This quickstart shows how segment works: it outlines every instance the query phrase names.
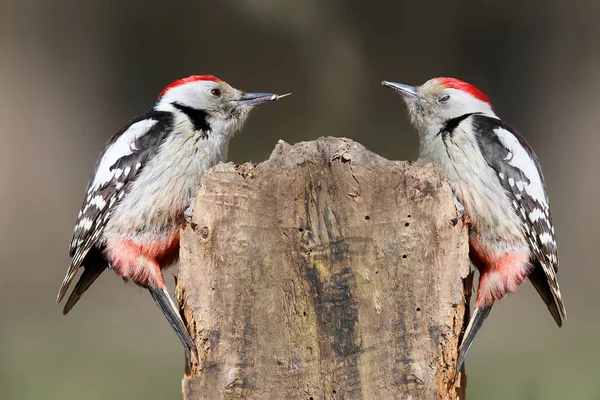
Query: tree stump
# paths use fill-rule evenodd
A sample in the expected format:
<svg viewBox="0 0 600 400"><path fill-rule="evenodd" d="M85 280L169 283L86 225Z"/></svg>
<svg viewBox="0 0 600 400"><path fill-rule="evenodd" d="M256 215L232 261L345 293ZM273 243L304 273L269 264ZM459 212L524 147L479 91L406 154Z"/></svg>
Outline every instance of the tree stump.
<svg viewBox="0 0 600 400"><path fill-rule="evenodd" d="M456 215L451 190L441 172L431 165L419 169L408 162L386 160L349 139L323 138L291 146L280 141L267 161L256 165L219 164L205 175L194 206L193 223L182 232L178 295L186 323L198 348L201 361L185 374L183 383L184 399L306 399L462 399L462 388L453 383L460 333L465 317L464 280L469 271L467 231L460 223L455 226L450 222Z"/></svg>

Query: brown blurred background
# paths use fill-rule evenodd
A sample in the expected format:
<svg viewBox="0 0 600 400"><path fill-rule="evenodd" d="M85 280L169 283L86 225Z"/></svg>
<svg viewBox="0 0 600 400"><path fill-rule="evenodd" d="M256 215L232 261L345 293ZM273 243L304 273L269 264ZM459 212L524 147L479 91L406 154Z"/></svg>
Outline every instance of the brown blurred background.
<svg viewBox="0 0 600 400"><path fill-rule="evenodd" d="M125 284L113 274L104 274L67 318L53 302L69 262L67 248L87 180L103 143L123 124L152 105L161 88L174 79L192 74L212 73L240 88L255 91L293 92L294 96L255 111L244 131L232 143L230 158L237 162L265 160L279 138L291 143L327 135L350 137L389 159L416 159L418 138L406 119L403 103L393 92L380 86L382 78L417 85L434 76L455 76L477 85L493 99L498 114L519 129L534 146L544 168L557 232L561 262L560 280L570 320L559 330L530 285L498 304L470 353L467 363L470 399L600 399L599 299L598 239L600 235L598 152L600 145L600 2L596 0L550 1L354 1L313 0L143 1L94 1L0 0L0 255L0 399L179 399L183 366L181 345L144 290Z"/></svg>

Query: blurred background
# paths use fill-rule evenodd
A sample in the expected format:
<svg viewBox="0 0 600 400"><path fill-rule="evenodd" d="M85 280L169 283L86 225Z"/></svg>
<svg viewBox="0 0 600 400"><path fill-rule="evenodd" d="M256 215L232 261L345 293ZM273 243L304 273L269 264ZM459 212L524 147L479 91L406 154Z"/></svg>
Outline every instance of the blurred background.
<svg viewBox="0 0 600 400"><path fill-rule="evenodd" d="M556 227L561 262L560 281L570 320L559 330L530 284L497 305L467 359L469 399L600 399L600 383L598 239L600 235L598 160L600 116L600 4L597 0L547 1L492 0L422 1L244 0L210 1L92 1L0 0L0 269L0 399L180 399L183 366L181 345L146 293L106 272L66 318L53 302L69 262L67 249L85 186L102 145L122 125L151 106L164 85L190 74L213 74L240 88L252 91L294 92L294 96L255 111L243 132L232 141L229 158L237 162L265 160L279 138L291 143L327 135L349 137L389 159L416 159L418 142L399 96L379 85L382 78L415 85L435 76L455 76L478 86L491 97L499 115L524 134L536 151L544 169Z"/></svg>

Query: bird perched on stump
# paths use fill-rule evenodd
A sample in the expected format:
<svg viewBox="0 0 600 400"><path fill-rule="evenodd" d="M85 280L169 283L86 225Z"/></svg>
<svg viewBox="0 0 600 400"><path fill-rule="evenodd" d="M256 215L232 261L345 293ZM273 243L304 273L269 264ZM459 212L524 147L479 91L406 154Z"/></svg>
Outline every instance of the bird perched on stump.
<svg viewBox="0 0 600 400"><path fill-rule="evenodd" d="M460 216L469 227L470 259L480 272L475 309L462 339L457 366L458 373L469 349L495 301L517 290L527 276L532 282L557 324L561 326L566 314L557 279L558 263L557 247L543 175L535 153L525 139L515 130L497 116L488 97L473 85L454 78L433 78L418 88L384 80L382 84L400 93L407 105L411 121L418 131L420 139L419 164L434 163L445 172L455 195Z"/></svg>
<svg viewBox="0 0 600 400"><path fill-rule="evenodd" d="M269 93L251 93L242 91L211 75L195 75L173 82L163 90L154 106L144 114L135 118L116 133L103 148L87 187L83 203L77 219L70 247L72 260L58 294L57 303L62 300L81 266L84 270L64 306L64 314L68 313L87 289L107 267L119 276L147 289L185 347L188 363L191 359L191 352L198 359L197 351L163 280L163 270L178 261L180 230L193 204L193 197L199 189L202 175L218 162L226 160L229 141L242 126L254 106L284 97Z"/></svg>

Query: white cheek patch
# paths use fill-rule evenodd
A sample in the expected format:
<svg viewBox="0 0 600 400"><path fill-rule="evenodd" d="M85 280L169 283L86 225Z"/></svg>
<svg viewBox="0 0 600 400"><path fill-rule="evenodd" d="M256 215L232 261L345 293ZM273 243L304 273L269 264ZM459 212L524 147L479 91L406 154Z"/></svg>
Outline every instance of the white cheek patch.
<svg viewBox="0 0 600 400"><path fill-rule="evenodd" d="M451 95L451 103L449 106L449 110L452 117L456 117L462 115L475 112L480 113L493 118L497 118L490 104L479 99L461 90L449 88L445 90Z"/></svg>
<svg viewBox="0 0 600 400"><path fill-rule="evenodd" d="M119 169L111 171L110 168L121 158L129 155L133 153L132 144L139 138L148 132L158 121L152 119L148 119L134 123L107 149L103 155L96 171L92 185L90 187L90 192L94 191L100 186L111 180L118 172L119 175L123 172Z"/></svg>

